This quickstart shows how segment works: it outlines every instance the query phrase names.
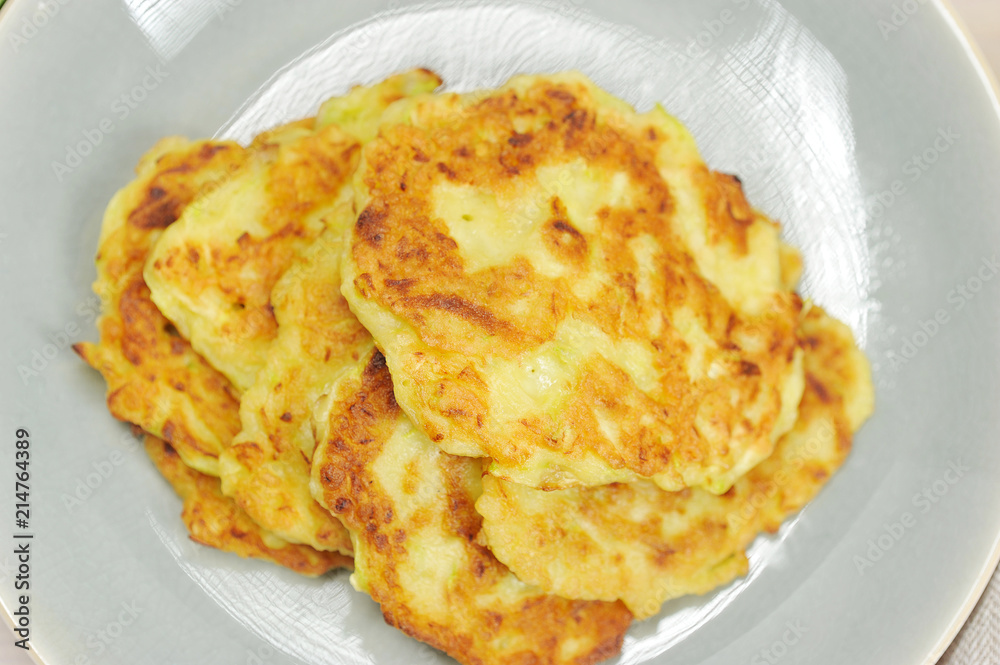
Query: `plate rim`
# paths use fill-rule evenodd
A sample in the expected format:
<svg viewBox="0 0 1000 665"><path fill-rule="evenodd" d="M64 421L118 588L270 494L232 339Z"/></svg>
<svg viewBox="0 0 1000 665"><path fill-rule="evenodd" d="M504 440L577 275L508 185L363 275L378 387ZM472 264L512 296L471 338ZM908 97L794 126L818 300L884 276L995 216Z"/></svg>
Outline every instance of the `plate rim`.
<svg viewBox="0 0 1000 665"><path fill-rule="evenodd" d="M996 122L1000 127L1000 81L973 34L955 6L953 0L932 0L933 4L939 9L943 20L955 37L976 73L992 104ZM1000 532L994 536L994 544L964 602L956 611L951 622L923 661L921 665L936 665L964 627L982 598L994 575L1000 567ZM25 4L23 0L0 0L0 25L11 18L13 5ZM29 649L24 651L36 665L55 665L54 661L45 661L38 652L34 643L29 640ZM13 614L0 597L0 605L5 622L13 633L14 627Z"/></svg>
<svg viewBox="0 0 1000 665"><path fill-rule="evenodd" d="M941 12L943 19L957 39L962 49L978 75L981 83L991 100L996 121L1000 124L1000 82L978 43L954 4L952 0L933 0ZM959 607L947 629L924 660L922 665L936 665L967 623L972 613L984 595L994 574L1000 566L1000 532L994 536L994 544L975 583L969 591L964 604Z"/></svg>

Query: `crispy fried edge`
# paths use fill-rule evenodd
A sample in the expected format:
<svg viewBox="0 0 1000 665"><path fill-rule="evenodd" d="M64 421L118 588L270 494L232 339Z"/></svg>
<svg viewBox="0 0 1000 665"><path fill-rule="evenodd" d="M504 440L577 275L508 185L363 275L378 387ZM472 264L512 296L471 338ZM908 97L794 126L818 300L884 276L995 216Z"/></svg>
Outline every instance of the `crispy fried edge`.
<svg viewBox="0 0 1000 665"><path fill-rule="evenodd" d="M375 351L356 368L355 375L335 392L346 398L331 407L326 426L319 429L329 433L318 442L313 462L313 491L318 500L348 525L355 542L357 572L377 570L377 575L366 574L356 583L380 603L386 622L468 664L516 665L522 663L590 665L618 653L632 614L620 603L572 601L545 594L536 588L525 587L524 599L517 607L504 606L493 612L472 606L463 610L452 606L452 617L471 620L463 631L422 616L405 602L406 581L398 578L399 564L407 555L405 526L395 515L393 498L381 486L371 467L398 426L412 427L394 401L391 378L381 353ZM443 518L470 561L465 580L449 591L453 602L457 593L471 599L516 578L485 549L474 543L480 520L473 507L475 497L462 479L479 461L450 456L435 449L428 440L427 445L438 457L447 486L439 489ZM512 641L526 640L524 647L504 653L494 648L508 630ZM583 636L592 638L589 649L567 657L561 652Z"/></svg>
<svg viewBox="0 0 1000 665"><path fill-rule="evenodd" d="M329 227L296 261L276 284L271 294L278 323L278 335L271 346L268 361L254 384L243 396L240 412L243 429L220 457L223 492L234 499L258 524L293 542L304 542L318 549L352 553L350 537L342 523L316 502L309 490L310 460L301 446L304 426L311 426L311 407L326 387L341 372L345 360L359 353L359 345L370 348L370 336L351 313L339 292L339 262L343 234ZM284 509L264 504L258 495L272 487L273 465L289 465L302 469L303 494L283 494L295 514L307 513L320 530L305 536L296 528L286 527ZM319 294L325 294L335 317L325 321L316 319L318 307L309 312L298 311ZM308 410L285 403L283 407L278 396L306 388L306 396L296 393L296 399L304 400ZM296 352L301 361L310 365L286 367L280 360ZM303 381L319 381L318 385L301 386ZM335 263L334 270L329 272L329 262ZM309 433L309 445L315 443ZM329 283L321 283L328 275ZM346 210L342 217L350 218Z"/></svg>
<svg viewBox="0 0 1000 665"><path fill-rule="evenodd" d="M353 559L338 553L320 552L307 546L288 543L258 526L236 503L222 494L219 480L190 468L182 460L170 444L148 434L144 441L145 448L156 467L183 500L182 518L189 531L192 540L203 545L234 553L242 557L266 560L307 576L319 576L335 568L353 568Z"/></svg>
<svg viewBox="0 0 1000 665"><path fill-rule="evenodd" d="M690 570L691 559L682 562L690 576L677 584L671 578L682 571L669 570L663 579L649 578L646 590L628 597L621 588L598 585L601 591L582 592L579 577L556 581L540 563L547 559L546 552L566 552L571 542L560 548L561 538L570 538L560 525L576 522L571 515L559 516L559 503L538 514L540 518L554 521L546 539L540 539L528 523L536 518L518 514L516 494L529 492L544 500L545 496L557 497L488 476L484 477L484 493L477 503L477 510L484 515L482 539L500 560L510 565L520 577L549 591L570 597L624 599L639 620L658 613L662 603L682 595L706 593L746 572L745 550L761 532L772 532L814 497L846 458L851 446L852 435L872 412L873 394L869 365L845 326L814 305L801 325L808 385L803 399L802 415L795 428L780 441L774 454L751 470L726 496L711 499L722 504L727 496L742 497L746 501L725 506L724 513L699 523L698 536L692 531L685 540L654 542L657 533L643 532L641 547L646 556L662 556L666 563L677 553L687 555L701 543L700 536L712 538L704 553L722 548L721 555L706 561L700 569ZM833 459L817 459L827 442L813 438L828 433L834 448ZM512 535L518 530L532 537L530 545ZM813 424L829 422L832 426L813 433ZM600 491L593 489L565 490L572 495ZM599 527L589 522L588 537ZM659 593L652 596L647 593L652 588Z"/></svg>
<svg viewBox="0 0 1000 665"><path fill-rule="evenodd" d="M170 332L172 327L153 304L142 276L143 262L158 237L198 195L217 186L242 161L226 162L230 154L243 155L243 149L234 143L209 141L191 142L175 137L162 140L144 155L137 168L138 178L116 194L105 215L97 258L99 275L93 289L101 297L103 311L97 322L101 340L98 344L83 342L72 346L79 356L106 378L108 410L118 419L133 423L171 443L189 466L217 476L217 454L239 430L237 398L228 382L193 351L186 341ZM143 367L150 353L178 360L174 386L163 379L162 368ZM220 161L224 172L214 173L202 183L196 175ZM217 400L211 407L198 407L197 402L207 397ZM162 397L164 390L175 408L164 408ZM151 401L147 393L152 389L158 397ZM193 182L181 177L191 173Z"/></svg>

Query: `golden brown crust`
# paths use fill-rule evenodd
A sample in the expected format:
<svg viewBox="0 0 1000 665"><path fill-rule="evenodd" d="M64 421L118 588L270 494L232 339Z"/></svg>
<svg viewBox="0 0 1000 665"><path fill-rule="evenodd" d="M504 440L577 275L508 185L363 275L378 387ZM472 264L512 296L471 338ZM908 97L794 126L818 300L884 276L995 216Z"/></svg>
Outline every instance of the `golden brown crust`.
<svg viewBox="0 0 1000 665"><path fill-rule="evenodd" d="M738 177L720 173L713 172L708 174L704 186L707 193L707 204L711 213L708 217L710 242L715 245L726 242L733 246L738 254L745 255L749 251L747 233L751 225L758 219L745 197L742 188L742 184Z"/></svg>
<svg viewBox="0 0 1000 665"><path fill-rule="evenodd" d="M189 531L191 539L201 544L237 554L242 557L266 560L308 576L321 575L335 568L353 568L352 558L337 553L319 552L310 547L288 543L261 528L230 499L222 494L218 479L198 472L186 466L172 447L162 440L152 436L145 436L145 447L154 464L183 500L182 518Z"/></svg>
<svg viewBox="0 0 1000 665"><path fill-rule="evenodd" d="M747 571L745 549L760 532L773 530L810 500L843 462L850 449L852 434L872 410L872 387L867 363L845 327L813 306L802 325L807 383L796 426L780 440L774 454L751 471L720 497L696 488L670 493L647 482L544 492L487 476L477 508L484 516L483 536L497 557L525 580L559 595L591 599L623 599L639 619L654 615L665 601L682 595L705 593Z"/></svg>
<svg viewBox="0 0 1000 665"><path fill-rule="evenodd" d="M352 314L340 293L339 266L341 251L341 228L329 228L297 259L273 289L271 298L278 323L278 335L269 349L268 360L251 389L243 395L240 412L243 428L220 458L223 489L260 525L291 541L305 543L323 550L351 553L350 537L341 523L313 499L309 489L310 465L314 443L311 420L314 405L345 363L359 357L358 346L370 349L371 337ZM350 219L349 211L341 216Z"/></svg>
<svg viewBox="0 0 1000 665"><path fill-rule="evenodd" d="M163 229L170 225L194 198L217 185L243 163L246 151L234 143L205 141L193 143L180 139L165 139L145 157L137 180L118 193L106 213L97 260L98 278L93 287L102 300L103 312L98 322L99 344L81 343L73 347L80 356L103 375L108 384L108 408L116 418L133 423L171 443L187 463L217 476L217 455L239 430L238 400L229 382L197 355L152 302L141 272L146 258Z"/></svg>
<svg viewBox="0 0 1000 665"><path fill-rule="evenodd" d="M427 70L413 70L325 102L320 119L307 119L277 127L256 137L248 149L251 156L243 168L210 196L204 197L158 240L143 273L156 304L207 361L225 375L242 392L249 390L264 363L278 328L270 299L273 286L295 258L311 244L343 207L351 207L351 183L366 136L373 133L386 106L404 96L435 88L441 80Z"/></svg>
<svg viewBox="0 0 1000 665"><path fill-rule="evenodd" d="M748 468L771 452L778 435L787 430L802 388L795 330L803 303L780 283L776 225L750 209L737 178L709 172L685 137L660 118L616 113L595 102L597 93L578 80L536 78L529 84L512 84L475 102L445 96L414 105L409 125L384 126L378 139L369 144L357 178L359 210L345 272L348 298L385 353L402 386L396 394L420 427L450 453L493 458L493 471L515 481L548 489L646 477L672 490L692 485L723 491ZM566 402L552 410L506 408L520 387L495 375L497 362L524 367L537 352L570 359L576 373L565 380ZM577 167L599 174L607 191L626 181L624 203L602 205L590 215L570 212L579 203L568 189L587 178L567 175L561 189L543 184L552 171L571 175ZM707 277L705 251L720 262L729 257L763 265L768 276L737 302ZM499 227L490 226L473 212L451 220L438 215L437 202L449 188L498 200ZM584 328L591 339L640 348L654 377L642 385L605 348L589 354L567 329ZM461 237L491 236L501 245L531 222L534 233L505 260L482 263ZM702 215L708 250L696 252L685 226L690 215ZM540 207L537 221L512 221L519 196ZM600 462L606 472L591 479L580 469ZM662 156L672 150L687 160L678 168ZM600 424L617 423L615 435Z"/></svg>
<svg viewBox="0 0 1000 665"><path fill-rule="evenodd" d="M344 196L359 159L361 144L332 125L313 134L310 120L282 127L258 138L251 147L252 155L246 166L212 197L204 199L177 225L164 234L151 255L144 274L153 291L153 299L201 353L242 391L248 389L265 361L268 347L278 331L270 299L272 287L293 261L325 228L325 216L346 201Z"/></svg>
<svg viewBox="0 0 1000 665"><path fill-rule="evenodd" d="M380 603L386 622L443 651L467 665L592 664L618 653L632 615L619 603L572 601L551 596L522 584L476 540L481 521L474 509L481 472L480 461L443 454L412 428L394 401L392 381L380 352L375 352L355 378L337 389L341 398L330 411L323 441L319 442L313 464L314 495L347 525L356 541L356 583ZM396 486L386 483L398 477Z"/></svg>

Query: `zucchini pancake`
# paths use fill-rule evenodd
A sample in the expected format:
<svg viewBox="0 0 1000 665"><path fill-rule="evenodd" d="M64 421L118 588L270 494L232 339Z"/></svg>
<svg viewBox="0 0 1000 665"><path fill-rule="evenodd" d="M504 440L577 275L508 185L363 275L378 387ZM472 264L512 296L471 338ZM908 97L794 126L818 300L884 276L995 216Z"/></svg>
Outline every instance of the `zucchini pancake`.
<svg viewBox="0 0 1000 665"><path fill-rule="evenodd" d="M252 386L278 328L269 300L272 288L291 263L324 230L326 218L352 201L351 180L359 159L363 139L373 134L382 111L391 103L408 95L432 91L440 85L440 78L424 69L389 78L372 88L357 88L346 96L329 100L318 118L290 124L258 136L251 147L269 158L252 161L200 200L162 234L146 264L144 275L155 303L199 353L243 391Z"/></svg>
<svg viewBox="0 0 1000 665"><path fill-rule="evenodd" d="M418 68L326 101L315 116L263 132L247 148L231 142L165 138L141 159L135 180L114 196L106 212L97 257L100 343L74 347L107 380L110 412L145 435L147 454L182 499L182 520L196 542L271 562L310 576L352 567L351 584L377 601L387 623L469 665L591 665L618 654L631 621L655 616L669 599L708 592L747 572L746 549L760 533L773 531L814 497L849 454L853 435L874 410L870 368L849 329L795 293L803 267L798 252L781 241L779 225L749 205L738 178L709 170L685 127L659 107L641 115L578 73L516 77L499 89L463 94L435 92L442 79Z"/></svg>
<svg viewBox="0 0 1000 665"><path fill-rule="evenodd" d="M101 372L108 384L107 406L113 415L148 433L146 449L156 466L184 500L183 519L195 541L244 556L264 559L306 574L319 575L333 568L351 565L349 534L337 524L336 551L322 552L292 543L258 525L231 499L223 495L218 477L218 456L240 428L239 402L229 381L198 356L151 301L142 274L143 265L156 239L199 194L233 173L251 156L236 144L171 138L162 140L139 162L137 179L117 193L106 211L98 256L98 278L93 289L102 298L103 311L98 323L100 344L80 343L73 348L92 366Z"/></svg>
<svg viewBox="0 0 1000 665"><path fill-rule="evenodd" d="M473 505L482 491L482 461L446 454L438 448L405 417L393 397L393 384L381 353L374 349L360 362L353 363L317 413L319 442L313 462L313 491L319 501L343 520L351 534L355 550L354 587L371 595L380 605L386 622L466 663L518 664L523 663L571 664L594 663L617 654L632 616L622 603L573 600L552 595L517 578L484 547L475 542L482 522Z"/></svg>
<svg viewBox="0 0 1000 665"><path fill-rule="evenodd" d="M545 492L485 475L484 492L475 506L484 518L482 535L496 556L524 580L553 593L569 597L609 600L622 599L639 620L656 614L664 601L688 594L704 593L747 572L745 549L761 531L776 531L783 521L809 501L846 458L853 433L871 413L873 402L870 372L864 356L855 347L849 330L816 307L811 308L800 329L804 344L807 385L795 427L781 438L774 453L742 478L725 495L719 496L698 488L668 493L648 481Z"/></svg>
<svg viewBox="0 0 1000 665"><path fill-rule="evenodd" d="M136 179L113 197L105 213L97 257L98 278L93 287L102 302L102 314L97 322L100 344L80 343L73 348L107 380L107 406L114 417L137 425L145 431L168 442L187 465L206 474L218 476L218 455L240 429L238 397L227 379L202 359L152 303L142 272L146 258L165 228L172 224L195 197L238 169L247 159L246 150L233 143L164 138L139 161Z"/></svg>
<svg viewBox="0 0 1000 665"><path fill-rule="evenodd" d="M497 477L546 490L649 479L668 491L701 486L719 495L772 452L778 439L794 425L805 382L796 332L803 301L784 285L779 227L749 206L736 179L707 170L689 133L659 107L641 116L578 74L518 77L493 94L422 96L391 108L379 137L367 146L355 182L358 216L343 274L346 299L384 352L402 409L447 453L493 460L488 469Z"/></svg>

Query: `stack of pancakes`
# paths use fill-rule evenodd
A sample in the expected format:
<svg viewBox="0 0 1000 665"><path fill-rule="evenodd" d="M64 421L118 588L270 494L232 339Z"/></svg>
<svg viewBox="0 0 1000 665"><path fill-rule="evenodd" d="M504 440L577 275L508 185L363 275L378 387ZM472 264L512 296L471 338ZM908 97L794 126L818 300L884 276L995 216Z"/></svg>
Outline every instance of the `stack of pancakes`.
<svg viewBox="0 0 1000 665"><path fill-rule="evenodd" d="M798 252L781 242L779 226L748 205L737 178L709 171L685 127L660 108L640 115L578 73L516 77L499 89L462 95L437 93L439 77L417 69L324 103L316 117L267 131L246 148L230 142L163 139L139 163L137 179L115 195L104 218L95 288L104 304L99 344L78 344L77 351L106 378L111 414L144 430L148 454L184 500L183 518L195 541L315 575L353 565L352 583L379 603L387 622L466 663L593 663L617 654L630 621L654 616L667 599L708 591L746 572L745 549L761 531L772 531L810 500L841 463L874 404L869 367L846 327L794 293L802 267Z"/></svg>

